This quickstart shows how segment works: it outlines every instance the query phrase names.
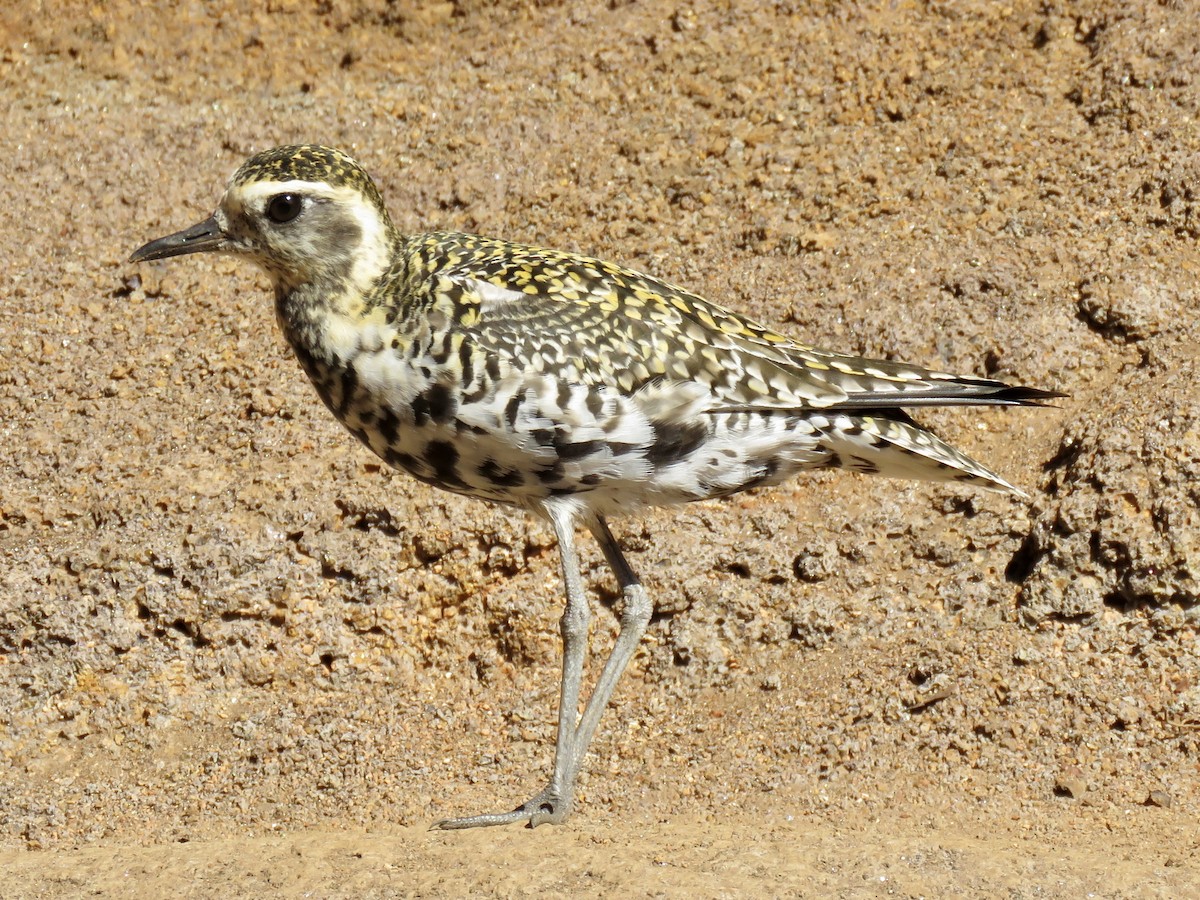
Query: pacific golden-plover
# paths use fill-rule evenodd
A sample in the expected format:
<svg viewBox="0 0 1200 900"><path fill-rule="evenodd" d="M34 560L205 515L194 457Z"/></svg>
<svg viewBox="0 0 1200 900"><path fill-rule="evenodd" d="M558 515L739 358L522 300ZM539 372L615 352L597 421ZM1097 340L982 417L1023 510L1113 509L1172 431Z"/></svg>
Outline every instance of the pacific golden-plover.
<svg viewBox="0 0 1200 900"><path fill-rule="evenodd" d="M274 281L276 319L324 403L357 438L387 463L439 488L528 510L549 522L559 544L567 603L561 622L563 657L556 748L551 778L543 789L512 811L439 821L434 827L450 829L510 823L561 823L571 811L576 777L600 719L651 618L651 602L607 526L606 517L648 507L714 498L781 481L805 469L838 468L897 477L969 483L996 491L1019 493L1012 485L919 426L902 408L959 405L1039 405L1058 393L887 361L863 359L809 347L666 282L598 259L459 233L399 234L373 181L356 161L336 149L300 144L254 155L235 172L213 216L187 230L150 242L131 255L134 263L205 251L236 254L260 265ZM619 634L581 716L579 705L590 614L573 539L579 523L593 533L622 591Z"/></svg>

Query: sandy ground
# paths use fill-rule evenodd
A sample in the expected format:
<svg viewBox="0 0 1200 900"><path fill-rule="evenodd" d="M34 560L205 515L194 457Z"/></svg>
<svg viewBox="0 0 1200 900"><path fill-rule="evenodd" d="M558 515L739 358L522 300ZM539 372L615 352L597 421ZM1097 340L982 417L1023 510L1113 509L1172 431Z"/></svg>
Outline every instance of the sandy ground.
<svg viewBox="0 0 1200 900"><path fill-rule="evenodd" d="M1196 642L1200 561L1200 257L1200 20L1187 3L609 3L276 3L27 3L3 8L0 228L0 897L517 896L1200 897L1200 663ZM128 267L135 246L207 216L229 174L249 152L300 140L343 146L373 171L402 230L458 229L580 250L646 269L819 345L1068 391L1060 409L937 412L921 418L1028 490L1029 500L827 473L778 489L615 523L658 604L656 620L595 741L574 818L564 827L430 834L432 819L511 806L541 785L552 751L560 587L554 543L543 526L387 472L325 413L277 333L265 276L218 258ZM612 641L614 592L595 546L583 543L600 647Z"/></svg>

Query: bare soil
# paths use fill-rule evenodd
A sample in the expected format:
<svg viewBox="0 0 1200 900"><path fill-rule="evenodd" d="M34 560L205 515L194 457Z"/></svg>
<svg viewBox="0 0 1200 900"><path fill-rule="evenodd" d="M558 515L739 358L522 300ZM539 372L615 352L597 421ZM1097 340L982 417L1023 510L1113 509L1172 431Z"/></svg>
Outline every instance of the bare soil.
<svg viewBox="0 0 1200 900"><path fill-rule="evenodd" d="M0 14L0 148L0 819L0 897L509 896L1200 897L1200 393L1200 128L1200 19L1186 2L991 3L446 2L8 4ZM368 166L403 230L458 229L587 252L650 271L819 345L1069 392L1059 409L933 412L922 419L1029 491L1029 500L827 473L783 487L615 523L659 612L592 749L575 817L564 827L430 834L434 818L513 806L542 784L552 753L561 588L553 539L541 525L390 473L326 414L276 331L265 276L220 258L128 267L134 247L207 216L232 170L251 152L291 141L340 145ZM613 639L615 595L596 547L583 543L601 648Z"/></svg>

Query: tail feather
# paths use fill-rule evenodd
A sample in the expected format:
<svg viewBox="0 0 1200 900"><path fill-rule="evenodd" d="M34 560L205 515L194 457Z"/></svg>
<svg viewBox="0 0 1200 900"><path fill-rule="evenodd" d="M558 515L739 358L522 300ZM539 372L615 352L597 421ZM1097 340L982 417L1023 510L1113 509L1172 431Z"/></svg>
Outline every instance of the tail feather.
<svg viewBox="0 0 1200 900"><path fill-rule="evenodd" d="M891 477L942 482L970 483L996 492L1025 496L1023 492L997 474L953 447L900 411L888 411L886 415L843 414L830 417L829 425L823 432L828 449L837 455L833 464L839 467Z"/></svg>

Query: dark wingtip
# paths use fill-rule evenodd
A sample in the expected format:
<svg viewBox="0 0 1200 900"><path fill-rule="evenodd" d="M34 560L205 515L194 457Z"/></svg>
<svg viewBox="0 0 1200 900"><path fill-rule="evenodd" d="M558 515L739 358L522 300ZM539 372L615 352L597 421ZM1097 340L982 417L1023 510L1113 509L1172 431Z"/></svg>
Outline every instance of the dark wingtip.
<svg viewBox="0 0 1200 900"><path fill-rule="evenodd" d="M1054 407L1057 405L1047 401L1066 398L1071 395L1062 392L1022 386L1005 386L994 393L987 395L988 404L1048 407Z"/></svg>

